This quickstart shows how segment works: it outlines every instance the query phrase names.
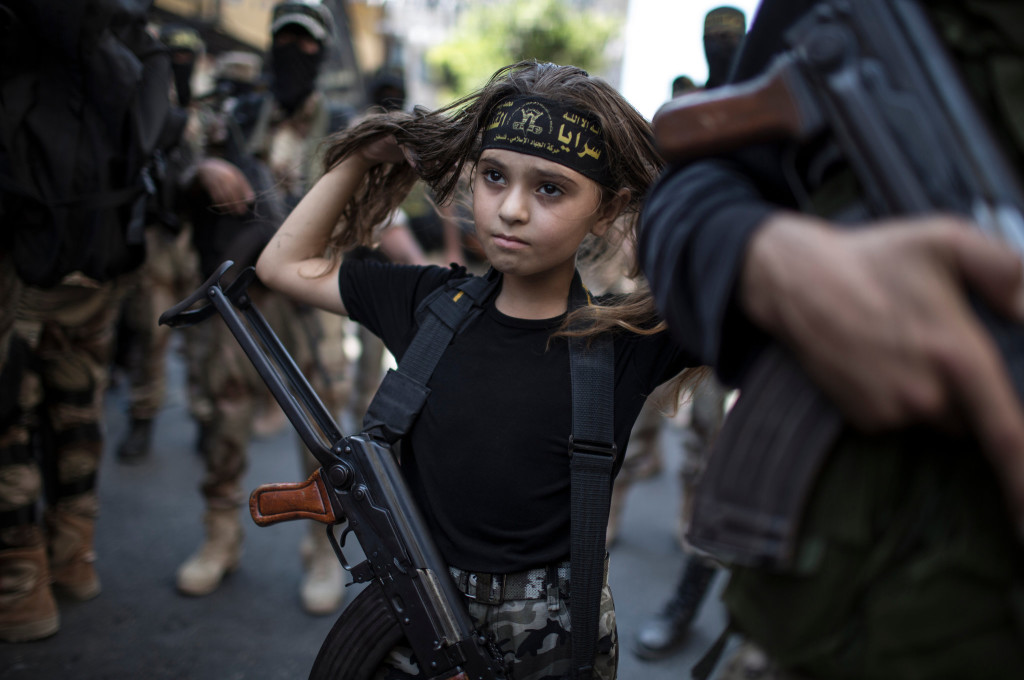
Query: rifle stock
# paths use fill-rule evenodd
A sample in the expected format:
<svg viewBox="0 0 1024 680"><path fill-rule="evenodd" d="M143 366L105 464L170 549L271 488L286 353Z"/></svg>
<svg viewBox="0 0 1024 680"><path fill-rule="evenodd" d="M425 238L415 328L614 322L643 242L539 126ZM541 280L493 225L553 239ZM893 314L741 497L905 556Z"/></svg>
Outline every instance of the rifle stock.
<svg viewBox="0 0 1024 680"><path fill-rule="evenodd" d="M915 0L823 0L785 34L790 50L777 57L765 75L746 84L723 87L705 95L689 95L663 106L655 118L655 140L667 160L684 161L733 150L751 143L775 140L803 141L825 133L858 179L864 205L875 218L946 211L972 217L979 227L1024 253L1024 200L1016 179L924 12ZM839 412L801 371L794 358L779 347L768 347L741 386L739 401L725 422L699 488L689 532L691 542L731 563L782 568L792 565L803 507L826 457L844 427ZM1000 349L1019 394L1024 394L1024 334L1021 327L978 305L974 307Z"/></svg>

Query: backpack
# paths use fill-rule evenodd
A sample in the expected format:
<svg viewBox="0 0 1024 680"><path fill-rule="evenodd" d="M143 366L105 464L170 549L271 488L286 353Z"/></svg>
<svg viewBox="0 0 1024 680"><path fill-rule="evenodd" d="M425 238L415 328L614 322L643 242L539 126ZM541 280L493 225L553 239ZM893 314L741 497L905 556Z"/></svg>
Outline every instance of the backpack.
<svg viewBox="0 0 1024 680"><path fill-rule="evenodd" d="M171 108L169 93L172 80L169 50L146 29L146 15L152 0L85 0L69 3L58 0L0 0L0 225L0 247L13 253L19 277L27 284L44 287L54 286L75 270L101 282L136 268L145 256L144 228L147 197L155 190L152 173L156 150L173 147L184 129L185 113Z"/></svg>

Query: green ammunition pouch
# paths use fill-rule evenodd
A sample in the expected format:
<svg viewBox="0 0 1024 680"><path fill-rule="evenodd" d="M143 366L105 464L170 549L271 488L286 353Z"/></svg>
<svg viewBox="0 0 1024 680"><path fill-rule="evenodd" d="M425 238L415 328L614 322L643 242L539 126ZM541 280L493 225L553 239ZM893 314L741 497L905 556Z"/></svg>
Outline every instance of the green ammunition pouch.
<svg viewBox="0 0 1024 680"><path fill-rule="evenodd" d="M806 509L794 567L787 573L735 566L724 597L735 628L757 642L781 665L815 678L1024 678L1024 552L989 464L973 443L923 431L909 431L884 438L846 434L831 454Z"/></svg>

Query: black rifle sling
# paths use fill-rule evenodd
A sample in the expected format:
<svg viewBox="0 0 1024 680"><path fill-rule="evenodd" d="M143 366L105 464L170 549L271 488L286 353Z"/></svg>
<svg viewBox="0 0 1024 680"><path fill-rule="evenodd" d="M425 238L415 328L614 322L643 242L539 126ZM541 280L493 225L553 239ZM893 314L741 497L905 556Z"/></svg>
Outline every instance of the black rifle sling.
<svg viewBox="0 0 1024 680"><path fill-rule="evenodd" d="M454 336L479 312L484 301L493 293L500 279L494 270L489 270L486 276L453 281L432 293L422 302L417 312L420 322L419 328L396 370L389 369L368 408L363 421L363 431L376 435L393 444L408 432L421 410L430 392L426 385L439 360Z"/></svg>
<svg viewBox="0 0 1024 680"><path fill-rule="evenodd" d="M592 676L598 631L601 591L604 579L605 535L610 502L612 469L616 453L613 422L614 400L614 347L610 336L594 338L571 338L569 342L573 422L569 448L571 472L571 591L570 598L574 678L586 679ZM422 302L420 327L396 370L389 370L370 404L363 422L363 429L393 443L407 433L421 410L430 391L426 385L440 358L454 337L480 310L483 303L494 291L500 278L492 269L485 277L473 277L439 289ZM574 277L570 298L571 310L588 303L588 294L577 273Z"/></svg>
<svg viewBox="0 0 1024 680"><path fill-rule="evenodd" d="M605 540L612 485L612 473L616 452L614 440L614 345L610 336L602 335L594 338L574 337L570 339L570 357L572 404L572 434L570 439L571 491L571 535L570 600L573 679L586 680L592 677L599 626L601 592L604 580ZM587 303L587 294L576 276L571 302L573 308Z"/></svg>

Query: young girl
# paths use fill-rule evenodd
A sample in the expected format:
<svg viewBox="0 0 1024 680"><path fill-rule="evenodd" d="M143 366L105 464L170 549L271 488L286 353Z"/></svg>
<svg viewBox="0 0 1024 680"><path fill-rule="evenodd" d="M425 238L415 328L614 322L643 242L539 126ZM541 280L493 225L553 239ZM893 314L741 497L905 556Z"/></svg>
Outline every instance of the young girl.
<svg viewBox="0 0 1024 680"><path fill-rule="evenodd" d="M569 310L570 290L578 286L577 253L586 239L628 248L635 240L640 202L661 167L646 121L609 85L577 68L524 62L501 69L481 90L436 112L391 113L366 121L334 139L326 158L327 172L295 209L260 257L256 270L264 283L306 303L348 315L379 335L400 361L417 329L414 314L421 300L451 278L466 275L460 268L398 266L368 261L341 262L327 251L373 241L373 226L385 220L418 176L431 185L442 202L450 199L466 170L476 234L490 264L501 276L499 291L444 352L432 376L427 404L401 446L404 474L458 585L469 595L494 575L514 575L503 582L545 583L492 605L468 599L471 616L484 632L494 633L518 680L566 677L572 670L569 628L570 474L568 443L572 427L568 324L585 324L585 335L612 334L614 342L614 428L617 451L623 452L644 399L661 382L698 376L658 321L647 289ZM614 679L618 657L613 606L605 574L594 676ZM416 677L418 670L407 649L395 649L377 677ZM558 601L547 601L547 584L557 574Z"/></svg>

